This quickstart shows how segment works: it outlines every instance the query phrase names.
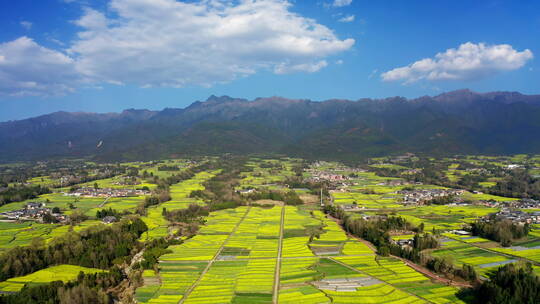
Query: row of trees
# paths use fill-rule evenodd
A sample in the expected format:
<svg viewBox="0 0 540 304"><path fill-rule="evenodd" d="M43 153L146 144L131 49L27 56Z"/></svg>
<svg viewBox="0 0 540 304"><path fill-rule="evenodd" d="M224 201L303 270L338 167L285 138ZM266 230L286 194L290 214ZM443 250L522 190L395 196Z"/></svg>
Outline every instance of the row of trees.
<svg viewBox="0 0 540 304"><path fill-rule="evenodd" d="M299 205L304 204L302 200L294 190L286 191L278 191L266 190L264 191L257 191L248 195L248 199L253 200L268 200L283 201L287 205Z"/></svg>

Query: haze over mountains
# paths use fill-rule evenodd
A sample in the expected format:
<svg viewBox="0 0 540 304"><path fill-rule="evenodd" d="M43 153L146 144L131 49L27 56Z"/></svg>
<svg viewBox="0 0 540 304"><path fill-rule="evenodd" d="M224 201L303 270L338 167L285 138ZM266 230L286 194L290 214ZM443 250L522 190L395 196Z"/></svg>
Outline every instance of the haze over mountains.
<svg viewBox="0 0 540 304"><path fill-rule="evenodd" d="M540 152L540 95L525 95L515 92L476 93L468 90L459 90L432 97L427 96L409 100L401 97L377 99L311 101L275 97L258 99L251 101L224 96L220 97L212 96L204 102L197 101L184 109L165 109L161 111L133 110L107 114L58 112L29 119L0 123L0 161L47 159L57 157L90 157L106 160L133 160L186 155L205 155L221 153L281 153L295 156L342 159L349 159L407 152L449 154L464 153L501 154Z"/></svg>

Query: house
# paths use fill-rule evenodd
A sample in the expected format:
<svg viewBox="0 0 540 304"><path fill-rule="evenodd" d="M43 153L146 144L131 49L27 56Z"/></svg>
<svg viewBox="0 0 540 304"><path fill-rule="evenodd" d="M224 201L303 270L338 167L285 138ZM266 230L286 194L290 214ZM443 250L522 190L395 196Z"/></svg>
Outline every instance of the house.
<svg viewBox="0 0 540 304"><path fill-rule="evenodd" d="M398 245L402 247L407 246L412 246L414 242L414 240L412 239L401 239L396 242L397 244Z"/></svg>
<svg viewBox="0 0 540 304"><path fill-rule="evenodd" d="M43 203L29 202L28 204L27 202L26 209L32 210L37 209L38 209L46 205Z"/></svg>
<svg viewBox="0 0 540 304"><path fill-rule="evenodd" d="M238 191L239 194L245 195L250 194L256 191L254 190L256 189L251 188L249 189L243 189Z"/></svg>
<svg viewBox="0 0 540 304"><path fill-rule="evenodd" d="M107 216L102 219L102 222L106 224L110 224L117 221L117 218L114 216Z"/></svg>
<svg viewBox="0 0 540 304"><path fill-rule="evenodd" d="M471 233L467 231L461 230L454 230L453 232L454 234L462 236L471 235Z"/></svg>

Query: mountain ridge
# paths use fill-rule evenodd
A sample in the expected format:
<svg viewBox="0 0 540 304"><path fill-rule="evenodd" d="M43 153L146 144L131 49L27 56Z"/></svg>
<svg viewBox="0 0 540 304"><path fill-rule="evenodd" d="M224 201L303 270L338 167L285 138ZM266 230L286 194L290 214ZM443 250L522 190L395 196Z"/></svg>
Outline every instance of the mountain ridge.
<svg viewBox="0 0 540 304"><path fill-rule="evenodd" d="M499 154L540 152L540 95L525 95L518 92L497 92L479 93L465 89L431 96L408 99L400 96L380 99L365 98L356 100L334 99L319 101L278 97L266 97L250 100L225 96L211 96L205 101L197 101L184 108L168 108L158 111L142 109L127 109L118 113L57 112L27 119L0 123L0 161L44 159L59 157L88 157L97 159L142 159L180 155L232 153L281 153L290 155L346 159L404 152L447 153L488 153ZM97 148L97 142L104 142Z"/></svg>

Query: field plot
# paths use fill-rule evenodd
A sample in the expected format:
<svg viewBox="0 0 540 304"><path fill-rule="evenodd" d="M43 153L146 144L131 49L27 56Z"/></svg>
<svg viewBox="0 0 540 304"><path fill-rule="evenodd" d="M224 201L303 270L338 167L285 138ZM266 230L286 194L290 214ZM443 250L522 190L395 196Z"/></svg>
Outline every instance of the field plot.
<svg viewBox="0 0 540 304"><path fill-rule="evenodd" d="M309 232L313 232L322 227L322 223L320 219L317 219L311 216L307 211L301 210L295 207L287 206L285 207L284 230L282 256L285 257L307 257L314 256L313 252L309 249L308 245L312 237Z"/></svg>
<svg viewBox="0 0 540 304"><path fill-rule="evenodd" d="M246 166L252 168L252 170L247 172L242 172L241 177L240 185L237 190L245 188L256 188L281 189L284 188L276 183L284 181L286 180L286 178L294 176L295 174L292 170L294 165L298 160L293 159L271 160L265 160L253 158L245 164Z"/></svg>
<svg viewBox="0 0 540 304"><path fill-rule="evenodd" d="M426 232L434 228L440 230L449 230L462 229L464 224L470 223L475 221L479 218L498 211L498 209L481 206L467 205L469 206L461 206L431 205L418 207L413 210L401 211L399 215L414 224L417 225L424 223Z"/></svg>
<svg viewBox="0 0 540 304"><path fill-rule="evenodd" d="M239 259L246 258L276 258L278 250L278 242L280 229L281 213L282 208L277 206L272 208L252 208L250 212L229 240L225 249L221 254L223 259L235 257Z"/></svg>
<svg viewBox="0 0 540 304"><path fill-rule="evenodd" d="M0 292L16 292L22 289L26 284L33 285L49 283L55 281L61 281L65 282L75 280L80 272L91 273L103 272L104 270L71 265L59 265L57 266L53 266L24 276L12 278L6 281L0 283Z"/></svg>
<svg viewBox="0 0 540 304"><path fill-rule="evenodd" d="M213 213L208 218L207 226L202 227L201 233L186 241L182 244L168 247L173 253L165 254L160 258L159 269L159 276L161 283L160 287L155 287L155 282L150 281L149 286L145 284L142 288L142 293L147 293L150 289L154 294L145 297L147 303L177 303L182 299L184 294L200 277L211 261L218 253L229 236L229 235L240 222L249 210L247 207L241 207L234 209L230 209Z"/></svg>
<svg viewBox="0 0 540 304"><path fill-rule="evenodd" d="M450 261L455 265L459 267L463 264L467 264L472 265L479 274L484 275L489 271L497 268L498 266L506 263L516 261L512 259L494 252L481 249L464 242L456 240L446 240L441 243L441 248L430 252L431 256L443 257Z"/></svg>
<svg viewBox="0 0 540 304"><path fill-rule="evenodd" d="M189 198L191 191L200 190L204 190L203 183L214 176L218 171L214 172L201 172L197 174L191 179L180 182L171 186L171 201L166 202L156 206L149 207L147 210L147 215L142 218L148 227L148 232L142 235L141 239L145 241L155 239L169 235L168 221L163 217L162 213L163 207L170 211L172 210L185 208L192 203L203 203L195 199Z"/></svg>
<svg viewBox="0 0 540 304"><path fill-rule="evenodd" d="M40 238L46 242L51 240L56 237L61 236L67 232L72 227L68 225L50 224L44 224L32 222L24 222L20 223L8 222L0 222L0 252L10 249L17 246L24 246L28 245L36 238ZM80 231L97 224L102 224L102 221L92 220L87 220L73 227L73 231Z"/></svg>
<svg viewBox="0 0 540 304"><path fill-rule="evenodd" d="M159 278L153 270L144 270L143 275L143 283L144 287L139 288L136 290L135 297L136 301L142 303L147 302L153 297L154 297L160 286Z"/></svg>
<svg viewBox="0 0 540 304"><path fill-rule="evenodd" d="M332 192L332 196L335 204L339 205L344 204L355 204L360 207L368 209L395 208L402 208L403 206L396 203L400 196L395 194L390 193L384 194L366 194L358 192L354 192Z"/></svg>
<svg viewBox="0 0 540 304"><path fill-rule="evenodd" d="M540 262L540 248L535 248L537 247L530 248L518 246L513 246L515 247L505 248L491 248L491 250L516 256L525 258L536 262Z"/></svg>

